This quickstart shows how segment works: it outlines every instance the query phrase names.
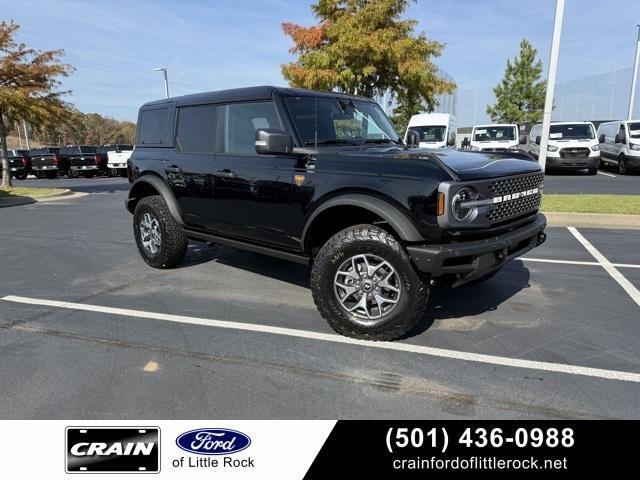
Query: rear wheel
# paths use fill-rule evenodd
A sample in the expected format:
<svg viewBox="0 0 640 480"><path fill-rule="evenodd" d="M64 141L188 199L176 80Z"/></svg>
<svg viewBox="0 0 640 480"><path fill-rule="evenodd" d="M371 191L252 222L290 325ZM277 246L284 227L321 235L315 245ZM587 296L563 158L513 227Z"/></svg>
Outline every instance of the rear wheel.
<svg viewBox="0 0 640 480"><path fill-rule="evenodd" d="M38 179L42 179L46 178L46 176L45 172L40 171L36 171L35 174Z"/></svg>
<svg viewBox="0 0 640 480"><path fill-rule="evenodd" d="M374 340L394 340L408 333L423 317L428 300L429 290L423 283L411 264L408 256L396 239L389 233L373 225L357 225L340 231L325 243L315 258L311 274L311 289L316 306L332 328L340 334L356 338Z"/></svg>
<svg viewBox="0 0 640 480"><path fill-rule="evenodd" d="M139 252L147 264L155 268L167 269L176 266L185 256L188 244L188 238L183 228L172 216L163 198L158 195L145 197L140 200L135 208L133 222L134 235Z"/></svg>

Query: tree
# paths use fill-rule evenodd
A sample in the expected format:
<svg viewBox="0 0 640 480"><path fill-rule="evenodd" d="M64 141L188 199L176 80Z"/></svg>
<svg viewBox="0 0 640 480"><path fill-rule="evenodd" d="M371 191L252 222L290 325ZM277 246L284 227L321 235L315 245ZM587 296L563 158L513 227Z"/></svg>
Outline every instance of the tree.
<svg viewBox="0 0 640 480"><path fill-rule="evenodd" d="M63 50L40 51L28 47L22 43L17 43L14 37L19 28L18 23L2 21L0 25L0 153L2 164L2 180L0 188L11 188L7 150L7 125L12 125L15 121L24 119L36 126L59 121L67 121L71 111L61 97L70 92L57 91L60 84L59 77L64 77L71 73L72 67L59 61L64 54Z"/></svg>
<svg viewBox="0 0 640 480"><path fill-rule="evenodd" d="M520 52L518 57L514 58L512 62L508 59L503 79L500 84L496 85L493 90L496 98L496 103L492 106L487 106L487 111L493 122L506 123L526 123L539 121L543 115L546 91L546 81L541 80L543 65L540 59L536 60L537 50L524 38L520 44Z"/></svg>
<svg viewBox="0 0 640 480"><path fill-rule="evenodd" d="M320 23L307 27L291 23L283 23L283 31L295 42L290 52L297 55L297 59L281 66L283 75L291 86L328 91L336 89L340 91L372 97L382 95L389 89L394 92L404 111L410 111L414 114L424 110L433 110L439 94L452 92L456 85L440 76L432 60L443 52L444 44L428 39L424 33L415 36L413 31L418 21L400 19L411 0L319 0L311 9Z"/></svg>

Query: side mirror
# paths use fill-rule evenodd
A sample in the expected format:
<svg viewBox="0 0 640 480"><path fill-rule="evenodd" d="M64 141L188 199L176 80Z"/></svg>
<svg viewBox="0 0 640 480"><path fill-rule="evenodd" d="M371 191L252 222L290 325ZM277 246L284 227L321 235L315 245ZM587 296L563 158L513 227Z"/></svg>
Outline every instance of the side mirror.
<svg viewBox="0 0 640 480"><path fill-rule="evenodd" d="M618 133L615 137L615 143L626 143L625 135L621 133Z"/></svg>
<svg viewBox="0 0 640 480"><path fill-rule="evenodd" d="M414 147L418 147L419 145L419 135L418 131L411 129L407 131L407 146Z"/></svg>
<svg viewBox="0 0 640 480"><path fill-rule="evenodd" d="M601 133L598 138L599 143L605 143L605 134L603 133Z"/></svg>
<svg viewBox="0 0 640 480"><path fill-rule="evenodd" d="M450 146L455 146L456 142L455 137L449 137L448 139L447 146L452 147Z"/></svg>
<svg viewBox="0 0 640 480"><path fill-rule="evenodd" d="M535 143L538 145L540 145L541 141L541 137L539 134L535 139Z"/></svg>
<svg viewBox="0 0 640 480"><path fill-rule="evenodd" d="M291 135L285 131L277 129L258 129L255 133L255 149L258 154L284 154L291 153L293 148L293 141Z"/></svg>
<svg viewBox="0 0 640 480"><path fill-rule="evenodd" d="M519 144L521 145L525 145L527 143L527 139L526 136L522 135L520 136L519 137Z"/></svg>

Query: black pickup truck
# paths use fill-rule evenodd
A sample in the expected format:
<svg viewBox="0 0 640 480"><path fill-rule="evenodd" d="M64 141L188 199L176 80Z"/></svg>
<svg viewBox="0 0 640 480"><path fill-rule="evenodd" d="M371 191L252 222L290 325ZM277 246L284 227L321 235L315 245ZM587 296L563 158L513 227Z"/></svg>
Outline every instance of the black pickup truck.
<svg viewBox="0 0 640 480"><path fill-rule="evenodd" d="M99 173L100 162L100 158L97 154L97 147L89 145L77 145L64 147L60 149L60 155L68 166L66 173L69 178L77 177L81 175L89 179Z"/></svg>
<svg viewBox="0 0 640 480"><path fill-rule="evenodd" d="M68 166L67 162L60 157L60 148L56 147L43 147L29 150L29 155L31 162L31 168L33 173L39 178L56 178L59 173L66 173Z"/></svg>
<svg viewBox="0 0 640 480"><path fill-rule="evenodd" d="M10 175L19 180L23 180L26 179L30 171L31 166L29 156L29 151L25 149L10 149L7 151ZM0 161L0 177L2 170L2 164Z"/></svg>
<svg viewBox="0 0 640 480"><path fill-rule="evenodd" d="M536 162L518 153L478 153L416 148L417 135L410 130L405 145L378 104L364 97L273 87L256 87L184 96L147 103L139 110L136 145L128 163L132 183L125 206L133 215L133 233L141 257L154 268L172 268L186 255L188 239L223 244L310 265L311 289L318 310L338 333L373 340L392 340L406 334L423 318L432 285L453 287L483 281L495 274L510 260L545 242L546 219L539 212L544 174Z"/></svg>

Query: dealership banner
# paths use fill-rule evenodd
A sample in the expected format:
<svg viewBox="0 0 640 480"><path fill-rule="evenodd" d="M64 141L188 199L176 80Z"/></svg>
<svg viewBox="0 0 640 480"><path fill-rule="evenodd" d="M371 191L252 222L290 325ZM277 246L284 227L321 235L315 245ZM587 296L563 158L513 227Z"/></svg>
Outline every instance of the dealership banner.
<svg viewBox="0 0 640 480"><path fill-rule="evenodd" d="M518 474L557 476L580 473L589 474L617 472L633 466L637 449L633 434L640 428L639 421L280 421L148 421L58 421L0 421L1 477L6 478L82 478L82 476L119 479L147 475L153 478L193 478L314 479L339 478L349 470L371 478L417 478L435 474L439 477L484 472L506 477Z"/></svg>

